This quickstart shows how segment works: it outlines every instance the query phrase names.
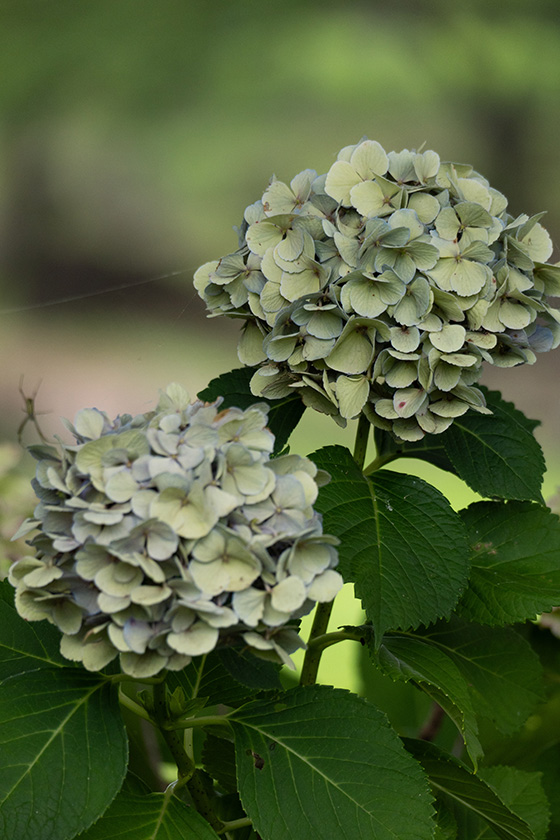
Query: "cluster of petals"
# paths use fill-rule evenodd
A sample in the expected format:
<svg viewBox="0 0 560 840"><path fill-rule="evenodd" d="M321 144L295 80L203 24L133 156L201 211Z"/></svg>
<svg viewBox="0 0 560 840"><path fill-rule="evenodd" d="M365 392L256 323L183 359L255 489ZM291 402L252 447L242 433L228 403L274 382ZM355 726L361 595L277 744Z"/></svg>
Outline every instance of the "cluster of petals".
<svg viewBox="0 0 560 840"><path fill-rule="evenodd" d="M552 349L560 343L560 312L551 306L548 297L560 294L560 266L548 262L552 252L551 238L539 222L543 214L513 218L507 211L507 199L468 165L442 162L435 151L386 153L378 142L367 140L342 149L326 176L306 169L288 184L273 179L260 200L246 209L237 252L199 267L194 283L212 315L224 314L245 320L237 352L242 363L256 368L251 385L254 394L270 399L282 398L297 389L306 405L331 415L341 424L364 412L373 425L392 431L398 439L419 440L427 433L440 433L469 409L488 412L478 381L484 361L504 368L536 361L535 352Z"/></svg>
<svg viewBox="0 0 560 840"><path fill-rule="evenodd" d="M136 677L152 676L165 668L178 671L194 657L231 644L246 646L259 656L291 664L289 654L302 645L294 621L319 602L332 600L343 584L337 571L336 538L323 534L320 517L313 509L320 483L328 479L309 459L291 454L271 458L275 438L267 427L266 406L260 403L245 410L232 407L220 411L221 398L214 403L190 402L186 392L173 384L162 394L156 411L134 417L126 414L112 421L98 409L81 410L69 427L77 443L31 447L38 463L34 487L39 500L32 519L26 520L18 534L39 531L29 542L35 553L19 560L10 568L9 579L16 589L16 609L25 620L48 620L62 631L61 653L70 660L81 661L88 670L99 671L119 655L122 671Z"/></svg>

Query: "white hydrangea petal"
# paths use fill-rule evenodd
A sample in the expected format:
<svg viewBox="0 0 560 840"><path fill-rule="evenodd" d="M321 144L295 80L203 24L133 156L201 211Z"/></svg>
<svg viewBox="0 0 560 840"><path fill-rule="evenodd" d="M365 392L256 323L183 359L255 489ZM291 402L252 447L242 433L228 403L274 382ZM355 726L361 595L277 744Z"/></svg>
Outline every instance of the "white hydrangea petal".
<svg viewBox="0 0 560 840"><path fill-rule="evenodd" d="M369 180L359 182L353 185L349 192L348 196L351 203L357 210L362 215L366 217L374 217L380 214L387 205L385 195L379 184L374 181Z"/></svg>
<svg viewBox="0 0 560 840"><path fill-rule="evenodd" d="M370 384L366 376L351 376L340 375L336 381L336 394L341 416L347 419L350 419L359 415L369 396Z"/></svg>
<svg viewBox="0 0 560 840"><path fill-rule="evenodd" d="M362 179L368 179L378 175L384 175L388 167L388 158L386 153L382 146L377 141L365 140L356 146L350 158L350 164Z"/></svg>
<svg viewBox="0 0 560 840"><path fill-rule="evenodd" d="M423 389L408 388L406 389L400 389L395 392L393 399L393 405L398 417L405 419L410 418L422 409L426 404L428 400L428 396Z"/></svg>
<svg viewBox="0 0 560 840"><path fill-rule="evenodd" d="M62 569L49 563L36 562L32 571L26 573L21 579L24 585L31 588L40 588L62 577L64 573Z"/></svg>
<svg viewBox="0 0 560 840"><path fill-rule="evenodd" d="M274 646L272 642L255 632L250 631L242 634L242 637L248 645L262 651L273 650Z"/></svg>
<svg viewBox="0 0 560 840"><path fill-rule="evenodd" d="M286 610L278 610L273 607L269 597L265 602L262 621L269 627L280 627L292 618L292 612L290 608Z"/></svg>
<svg viewBox="0 0 560 840"><path fill-rule="evenodd" d="M277 225L268 221L257 221L250 225L246 234L246 241L251 251L259 256L263 257L269 249L276 247L283 239L284 231Z"/></svg>
<svg viewBox="0 0 560 840"><path fill-rule="evenodd" d="M142 655L132 652L124 652L120 654L120 662L122 670L129 675L138 679L147 678L157 675L167 664L167 657L163 657L156 651L147 651Z"/></svg>
<svg viewBox="0 0 560 840"><path fill-rule="evenodd" d="M56 600L53 604L51 614L51 620L64 634L72 635L78 632L82 624L83 616L82 610L74 603L68 599L65 598Z"/></svg>
<svg viewBox="0 0 560 840"><path fill-rule="evenodd" d="M76 415L74 421L74 426L79 435L87 439L94 440L99 438L102 434L105 423L108 419L105 414L94 408L80 410Z"/></svg>
<svg viewBox="0 0 560 840"><path fill-rule="evenodd" d="M215 648L219 636L219 632L217 628L210 627L206 622L198 621L187 629L179 633L172 632L167 635L167 642L171 648L179 653L191 656L196 656L208 653Z"/></svg>
<svg viewBox="0 0 560 840"><path fill-rule="evenodd" d="M291 613L295 612L303 603L307 596L307 591L304 583L298 576L292 575L279 582L272 590L270 595L272 608L280 612Z"/></svg>
<svg viewBox="0 0 560 840"><path fill-rule="evenodd" d="M213 595L217 595L225 591L232 592L245 589L253 583L260 573L261 567L257 559L248 553L246 557L232 556L225 555L209 562L202 563L196 560L192 560L189 568L195 582L203 591Z"/></svg>
<svg viewBox="0 0 560 840"><path fill-rule="evenodd" d="M344 206L350 206L351 202L351 191L354 186L362 181L362 180L354 168L349 162L340 160L335 162L331 167L327 175L325 186L326 193Z"/></svg>
<svg viewBox="0 0 560 840"><path fill-rule="evenodd" d="M107 482L105 486L105 493L111 501L118 503L129 501L135 494L139 488L137 483L129 470L122 470L112 476Z"/></svg>
<svg viewBox="0 0 560 840"><path fill-rule="evenodd" d="M129 594L121 596L110 595L101 591L97 597L98 606L100 611L108 615L112 615L120 612L130 607L131 599Z"/></svg>
<svg viewBox="0 0 560 840"><path fill-rule="evenodd" d="M180 537L195 539L206 535L214 527L219 517L207 502L202 488L194 487L187 494L177 488L170 487L162 491L152 503L150 509L151 514L170 526Z"/></svg>
<svg viewBox="0 0 560 840"><path fill-rule="evenodd" d="M103 670L115 657L117 652L111 643L106 638L98 638L93 641L88 641L82 648L82 655L81 659L82 663L86 669L92 672L97 672ZM66 655L62 649L61 644L61 654Z"/></svg>
<svg viewBox="0 0 560 840"><path fill-rule="evenodd" d="M151 585L140 585L133 590L130 594L131 602L142 605L147 606L160 603L167 600L172 595L172 590L166 585L161 586Z"/></svg>
<svg viewBox="0 0 560 840"><path fill-rule="evenodd" d="M302 540L294 545L293 548L287 550L286 565L290 572L300 578L304 583L310 584L314 577L322 572L331 565L333 558L333 547L310 540Z"/></svg>
<svg viewBox="0 0 560 840"><path fill-rule="evenodd" d="M235 592L232 599L232 606L239 619L245 624L251 627L257 626L263 615L266 596L265 591L251 587L241 591Z"/></svg>
<svg viewBox="0 0 560 840"><path fill-rule="evenodd" d="M263 333L255 322L250 321L245 325L238 344L238 355L241 362L246 365L251 366L255 366L264 360L266 356L263 350Z"/></svg>
<svg viewBox="0 0 560 840"><path fill-rule="evenodd" d="M426 183L427 181L436 177L440 166L440 158L438 154L432 150L428 150L423 153L414 155L413 162L414 169L418 178L421 183Z"/></svg>
<svg viewBox="0 0 560 840"><path fill-rule="evenodd" d="M94 580L99 589L109 595L117 597L121 597L130 595L133 589L140 584L143 578L143 574L140 569L127 563L117 561L110 563L100 570L95 576Z"/></svg>
<svg viewBox="0 0 560 840"><path fill-rule="evenodd" d="M428 434L440 434L447 430L453 421L453 417L444 417L427 410L416 415L416 419L421 429Z"/></svg>
<svg viewBox="0 0 560 840"><path fill-rule="evenodd" d="M122 632L122 637L127 646L127 650L140 654L145 654L149 642L154 634L154 629L147 622L135 620L134 617L125 622Z"/></svg>
<svg viewBox="0 0 560 840"><path fill-rule="evenodd" d="M341 589L344 583L341 575L333 569L328 569L321 574L316 576L308 590L308 597L317 602L329 602L333 600Z"/></svg>
<svg viewBox="0 0 560 840"><path fill-rule="evenodd" d="M465 342L466 336L466 331L464 327L459 324L446 324L440 331L430 334L430 340L434 347L445 353L451 353L461 349Z"/></svg>

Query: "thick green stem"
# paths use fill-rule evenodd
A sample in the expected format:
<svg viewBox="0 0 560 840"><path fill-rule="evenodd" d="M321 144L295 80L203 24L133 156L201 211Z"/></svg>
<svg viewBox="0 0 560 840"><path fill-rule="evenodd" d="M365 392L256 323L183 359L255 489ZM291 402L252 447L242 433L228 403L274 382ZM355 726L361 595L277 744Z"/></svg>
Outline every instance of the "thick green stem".
<svg viewBox="0 0 560 840"><path fill-rule="evenodd" d="M221 833L224 828L224 823L218 818L214 812L212 802L209 796L204 782L204 778L200 770L196 770L193 775L187 783L187 787L197 811L202 815L217 833Z"/></svg>
<svg viewBox="0 0 560 840"><path fill-rule="evenodd" d="M328 603L320 603L317 605L314 619L308 641L308 645L304 659L300 680L300 685L312 685L316 683L318 670L323 649L313 645L313 640L318 637L325 635L332 611L333 602Z"/></svg>
<svg viewBox="0 0 560 840"><path fill-rule="evenodd" d="M364 637L362 635L341 630L317 636L313 640L309 642L309 647L314 649L323 651L329 647L342 641L357 641L364 644Z"/></svg>
<svg viewBox="0 0 560 840"><path fill-rule="evenodd" d="M193 776L195 769L194 763L185 750L183 738L177 731L168 729L169 719L166 698L166 686L164 682L154 685L153 689L154 711L153 717L177 765L179 778L187 777L188 780Z"/></svg>
<svg viewBox="0 0 560 840"><path fill-rule="evenodd" d="M370 423L365 414L361 413L359 418L354 447L353 458L362 470L365 460L369 436L371 427Z"/></svg>
<svg viewBox="0 0 560 840"><path fill-rule="evenodd" d="M319 603L316 608L314 620L308 641L308 645L303 664L300 680L300 685L312 685L316 683L318 671L323 650L330 645L319 646L313 642L318 638L326 634L334 602L329 603ZM362 413L359 418L355 440L353 456L360 469L363 469L371 426L366 416Z"/></svg>
<svg viewBox="0 0 560 840"><path fill-rule="evenodd" d="M213 726L229 726L226 716L209 715L207 716L194 717L170 721L167 725L169 729L190 729L198 727Z"/></svg>
<svg viewBox="0 0 560 840"><path fill-rule="evenodd" d="M238 819L225 822L219 834L223 834L234 830L252 825L252 820L247 817L243 817Z"/></svg>
<svg viewBox="0 0 560 840"><path fill-rule="evenodd" d="M178 770L179 784L186 784L191 797L197 810L208 822L217 833L223 829L223 823L214 813L212 802L204 783L204 778L200 771L196 769L193 759L188 754L185 748L184 736L175 729L168 728L173 722L169 716L167 704L165 682L154 685L153 689L154 711L154 719L176 763Z"/></svg>
<svg viewBox="0 0 560 840"><path fill-rule="evenodd" d="M152 719L146 709L123 692L121 688L119 688L119 703L126 708L138 716L149 722L153 722Z"/></svg>
<svg viewBox="0 0 560 840"><path fill-rule="evenodd" d="M399 457L398 453L387 453L389 454L377 456L363 471L364 475L368 475L374 472L382 467L387 464L395 460Z"/></svg>

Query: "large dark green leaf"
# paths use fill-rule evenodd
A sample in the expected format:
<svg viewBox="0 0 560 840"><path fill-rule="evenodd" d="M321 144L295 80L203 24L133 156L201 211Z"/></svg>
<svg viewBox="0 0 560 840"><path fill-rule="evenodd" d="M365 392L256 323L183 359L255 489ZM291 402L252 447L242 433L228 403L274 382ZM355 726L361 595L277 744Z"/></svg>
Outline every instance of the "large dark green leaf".
<svg viewBox="0 0 560 840"><path fill-rule="evenodd" d="M510 403L503 400L498 392L486 392L487 403L493 415L482 415L472 411L455 420L449 429L441 436L447 455L457 474L475 491L486 497L496 497L505 499L542 501L541 487L545 466L542 450L533 435L534 421L529 420Z"/></svg>
<svg viewBox="0 0 560 840"><path fill-rule="evenodd" d="M172 691L179 685L182 689L187 700L198 698L206 698L209 705L221 703L237 707L251 697L251 690L231 679L231 675L221 661L216 651L213 652L197 657L186 667L179 671L169 672L167 679L167 684Z"/></svg>
<svg viewBox="0 0 560 840"><path fill-rule="evenodd" d="M549 801L551 814L550 838L560 835L560 751L558 747L558 743L555 744L542 752L538 759L537 768L542 772L542 784Z"/></svg>
<svg viewBox="0 0 560 840"><path fill-rule="evenodd" d="M395 679L414 682L423 688L444 710L451 718L462 734L471 759L475 765L483 753L477 736L478 729L467 681L451 657L441 648L433 644L427 639L408 634L386 634L377 653L371 644L370 651L373 659L383 672Z"/></svg>
<svg viewBox="0 0 560 840"><path fill-rule="evenodd" d="M529 502L479 502L461 512L466 527L472 551L472 567L469 586L460 603L460 613L471 621L492 625L507 624L534 618L537 613L548 611L560 603L560 520L547 509Z"/></svg>
<svg viewBox="0 0 560 840"><path fill-rule="evenodd" d="M235 765L235 754L233 742L229 739L219 737L207 732L202 751L202 761L204 769L209 775L219 783L224 790L233 793L237 791L237 783Z"/></svg>
<svg viewBox="0 0 560 840"><path fill-rule="evenodd" d="M426 435L419 441L403 441L395 439L390 432L375 427L374 434L377 456L389 460L400 458L414 458L428 462L439 468L456 474L456 470L447 455L443 441L443 435Z"/></svg>
<svg viewBox="0 0 560 840"><path fill-rule="evenodd" d="M236 707L254 697L257 690L273 690L282 688L278 675L279 667L274 664L254 657L251 653L232 648L215 651L196 658L183 670L168 673L167 682L171 690L178 686L182 688L187 699L207 698L208 705L222 704Z"/></svg>
<svg viewBox="0 0 560 840"><path fill-rule="evenodd" d="M15 591L7 579L3 579L5 580L0 580L0 600L12 607L14 606L14 601Z"/></svg>
<svg viewBox="0 0 560 840"><path fill-rule="evenodd" d="M235 712L231 719L236 747L238 781L242 804L260 835L268 840L334 838L357 840L429 840L433 837L432 808L426 782L418 764L408 756L395 732L390 728L384 715L371 704L347 692L322 686L312 686L288 691L277 701L256 701Z"/></svg>
<svg viewBox="0 0 560 840"><path fill-rule="evenodd" d="M281 665L261 659L245 649L230 647L218 651L218 657L225 668L238 683L251 689L262 690L281 690L282 686L279 676Z"/></svg>
<svg viewBox="0 0 560 840"><path fill-rule="evenodd" d="M218 840L218 836L210 826L198 813L175 796L159 793L144 795L122 792L117 797L102 818L86 832L80 836L80 840Z"/></svg>
<svg viewBox="0 0 560 840"><path fill-rule="evenodd" d="M529 825L512 811L482 779L470 772L467 767L432 744L422 741L405 738L404 742L407 749L421 763L429 778L434 794L446 797L453 803L453 807L468 811L491 826L496 836L502 840L537 840Z"/></svg>
<svg viewBox="0 0 560 840"><path fill-rule="evenodd" d="M9 606L6 601L0 599L0 681L13 674L41 668L51 668L55 666L67 666L71 664L61 656L59 649L61 634L55 627L46 621L30 623L22 619L13 607Z"/></svg>
<svg viewBox="0 0 560 840"><path fill-rule="evenodd" d="M211 380L205 388L198 393L199 399L210 402L216 400L219 396L223 397L223 407L235 406L244 409L254 404L257 400L250 390L249 383L254 373L252 368L243 367L222 374Z"/></svg>
<svg viewBox="0 0 560 840"><path fill-rule="evenodd" d="M546 796L542 787L540 773L522 771L514 767L500 766L495 766L481 769L479 774L483 781L490 786L510 809L529 824L537 840L545 840L549 823L549 807ZM494 840L497 836L493 830L487 825L480 835L480 840Z"/></svg>
<svg viewBox="0 0 560 840"><path fill-rule="evenodd" d="M538 658L530 646L519 634L508 628L491 628L468 623L455 619L450 622L441 622L425 630L419 631L420 635L451 658L469 685L472 704L476 714L491 719L501 732L508 734L518 729L543 697L542 669Z"/></svg>
<svg viewBox="0 0 560 840"><path fill-rule="evenodd" d="M206 401L214 401L219 395L224 398L222 408L234 406L244 409L264 400L251 393L249 383L254 373L254 368L240 368L221 375L210 382L206 388L199 392L198 397ZM269 403L270 407L268 414L268 426L275 436L275 443L274 452L278 453L283 449L292 432L299 422L305 410L305 406L298 394L294 394Z"/></svg>
<svg viewBox="0 0 560 840"><path fill-rule="evenodd" d="M436 830L434 836L434 840L457 840L458 834L458 829L456 820L451 809L443 799L436 799L436 807L437 811L436 818Z"/></svg>
<svg viewBox="0 0 560 840"><path fill-rule="evenodd" d="M76 669L42 668L6 678L0 688L0 836L20 840L67 840L86 828L104 812L120 788L126 771L127 757L127 742L115 688L98 676Z"/></svg>
<svg viewBox="0 0 560 840"><path fill-rule="evenodd" d="M385 630L414 628L450 614L466 585L469 567L468 547L462 522L441 493L421 479L382 469L369 478L364 477L347 449L341 446L328 446L311 455L318 466L331 474L331 482L321 489L316 507L324 516L324 530L341 538L339 569L345 580L354 582L357 597L361 599L379 642Z"/></svg>

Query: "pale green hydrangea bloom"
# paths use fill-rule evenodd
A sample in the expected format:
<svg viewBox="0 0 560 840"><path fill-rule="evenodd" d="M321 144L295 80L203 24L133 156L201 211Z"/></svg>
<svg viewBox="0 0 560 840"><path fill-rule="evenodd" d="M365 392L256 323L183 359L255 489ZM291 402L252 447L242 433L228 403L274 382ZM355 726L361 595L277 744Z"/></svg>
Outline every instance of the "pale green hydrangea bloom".
<svg viewBox="0 0 560 840"><path fill-rule="evenodd" d="M245 319L238 350L241 362L256 369L251 384L254 393L272 401L297 390L306 405L332 415L340 425L364 411L373 425L391 431L400 439L417 440L427 433L440 433L468 409L487 413L482 392L476 386L484 362L503 367L535 362L536 354L560 344L560 314L548 300L560 294L560 265L548 263L552 253L551 238L539 222L543 214L513 218L507 211L507 200L470 166L442 162L434 151L386 153L376 141L365 140L342 149L326 176L305 169L288 184L273 179L258 202L246 209L237 252L199 267L194 283L212 315L224 314Z"/></svg>
<svg viewBox="0 0 560 840"><path fill-rule="evenodd" d="M15 605L25 620L48 620L62 631L61 652L68 659L81 661L88 670L101 670L119 654L122 671L137 677L150 677L164 668L176 670L220 645L242 644L260 656L291 664L290 653L304 645L290 622L310 611L316 602L332 601L342 585L342 578L334 569L337 563L336 538L322 533L321 519L313 508L320 484L329 478L306 458L290 454L271 459L275 439L267 427L267 406L261 403L245 410L231 408L220 410L221 399L211 404L192 402L181 388L173 384L163 393L155 411L135 417L125 415L113 421L97 409L80 410L73 425L67 424L77 443L31 448L38 461L34 487L39 500L33 519L25 521L19 534L39 529L30 543L36 553L12 564L8 577L16 589Z"/></svg>

